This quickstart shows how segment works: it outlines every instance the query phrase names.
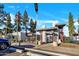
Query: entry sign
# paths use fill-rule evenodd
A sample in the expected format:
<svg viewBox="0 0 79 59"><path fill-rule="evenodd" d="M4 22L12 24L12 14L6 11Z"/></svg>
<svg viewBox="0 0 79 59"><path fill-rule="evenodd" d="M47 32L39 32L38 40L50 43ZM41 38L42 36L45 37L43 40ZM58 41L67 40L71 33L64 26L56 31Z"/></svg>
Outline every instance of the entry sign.
<svg viewBox="0 0 79 59"><path fill-rule="evenodd" d="M32 33L28 33L28 36L32 36Z"/></svg>

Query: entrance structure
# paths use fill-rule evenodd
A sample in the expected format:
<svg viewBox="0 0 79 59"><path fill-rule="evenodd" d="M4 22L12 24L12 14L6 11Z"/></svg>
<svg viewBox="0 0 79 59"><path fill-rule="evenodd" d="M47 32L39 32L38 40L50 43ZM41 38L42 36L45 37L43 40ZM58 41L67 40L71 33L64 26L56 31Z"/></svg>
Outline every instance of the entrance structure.
<svg viewBox="0 0 79 59"><path fill-rule="evenodd" d="M59 34L59 40L60 38L63 43L64 38L63 27L66 25L64 24L57 24L56 27L58 28Z"/></svg>
<svg viewBox="0 0 79 59"><path fill-rule="evenodd" d="M53 42L54 38L57 38L58 36L57 32L58 32L57 28L52 28L48 29L42 29L36 30L40 32L40 42L42 43Z"/></svg>
<svg viewBox="0 0 79 59"><path fill-rule="evenodd" d="M63 41L64 37L63 28L65 25L66 24L60 24L62 25L57 24L59 25L55 25L57 26L52 28L46 29L39 29L36 31L40 32L40 38L39 38L41 40L38 40L38 38L36 39L39 41L41 42L39 43L49 43L55 41L55 42L59 40Z"/></svg>

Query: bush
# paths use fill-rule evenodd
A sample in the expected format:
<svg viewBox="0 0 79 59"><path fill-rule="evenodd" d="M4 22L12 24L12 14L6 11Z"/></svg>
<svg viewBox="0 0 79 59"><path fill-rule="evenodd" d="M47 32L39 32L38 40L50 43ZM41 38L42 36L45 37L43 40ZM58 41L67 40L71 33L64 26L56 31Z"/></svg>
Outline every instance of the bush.
<svg viewBox="0 0 79 59"><path fill-rule="evenodd" d="M65 37L64 39L64 43L72 43L72 41L70 37Z"/></svg>
<svg viewBox="0 0 79 59"><path fill-rule="evenodd" d="M12 42L17 42L17 40L15 39L13 39Z"/></svg>

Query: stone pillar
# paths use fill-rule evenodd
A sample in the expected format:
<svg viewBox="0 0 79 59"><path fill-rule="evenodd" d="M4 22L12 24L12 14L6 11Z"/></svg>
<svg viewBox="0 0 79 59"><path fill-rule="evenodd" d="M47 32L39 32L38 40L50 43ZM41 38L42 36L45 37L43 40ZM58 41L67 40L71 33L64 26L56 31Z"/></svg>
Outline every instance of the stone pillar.
<svg viewBox="0 0 79 59"><path fill-rule="evenodd" d="M46 43L46 32L44 31L42 31L42 43Z"/></svg>
<svg viewBox="0 0 79 59"><path fill-rule="evenodd" d="M59 29L59 40L60 38L63 43L64 38L63 29Z"/></svg>

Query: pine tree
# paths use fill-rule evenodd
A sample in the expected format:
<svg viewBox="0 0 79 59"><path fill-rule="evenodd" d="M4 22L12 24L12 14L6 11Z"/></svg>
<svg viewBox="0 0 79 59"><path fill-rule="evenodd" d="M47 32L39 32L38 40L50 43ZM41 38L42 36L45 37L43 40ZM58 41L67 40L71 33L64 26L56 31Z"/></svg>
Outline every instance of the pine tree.
<svg viewBox="0 0 79 59"><path fill-rule="evenodd" d="M7 16L6 22L6 26L5 31L6 29L5 33L6 31L6 36L9 40L9 41L11 45L12 33L12 28L11 17L9 13Z"/></svg>
<svg viewBox="0 0 79 59"><path fill-rule="evenodd" d="M78 35L79 33L79 16L78 19L77 23L78 21Z"/></svg>
<svg viewBox="0 0 79 59"><path fill-rule="evenodd" d="M7 15L6 26L6 33L11 33L12 31L12 27L10 14Z"/></svg>
<svg viewBox="0 0 79 59"><path fill-rule="evenodd" d="M16 15L15 23L17 27L17 31L20 32L21 30L21 14L19 10L18 13Z"/></svg>
<svg viewBox="0 0 79 59"><path fill-rule="evenodd" d="M3 28L5 27L2 26L7 24L3 21L7 20L5 18L7 14L4 10L4 4L1 4L0 2L0 27L4 27L2 28L0 28L1 29L0 32L1 30L0 34L4 33L3 32Z"/></svg>
<svg viewBox="0 0 79 59"><path fill-rule="evenodd" d="M19 33L18 32L22 31L21 30L21 14L19 10L17 14L16 13L15 25L16 27L14 28L17 28L16 32L17 30L17 39L19 42L19 47L21 45L21 41L19 39Z"/></svg>
<svg viewBox="0 0 79 59"><path fill-rule="evenodd" d="M23 19L23 23L25 27L26 34L27 36L27 31L28 27L27 29L28 19L28 15L26 10L25 10Z"/></svg>
<svg viewBox="0 0 79 59"><path fill-rule="evenodd" d="M37 22L32 20L31 18L30 23L30 32L35 33L36 31L36 24Z"/></svg>
<svg viewBox="0 0 79 59"><path fill-rule="evenodd" d="M32 42L36 39L33 39L34 35L34 34L36 31L36 24L37 22L32 20L31 18L30 23L30 32L32 33L32 37L31 38Z"/></svg>
<svg viewBox="0 0 79 59"><path fill-rule="evenodd" d="M74 33L74 25L73 16L70 11L69 16L69 23L68 24L69 34L70 38Z"/></svg>

